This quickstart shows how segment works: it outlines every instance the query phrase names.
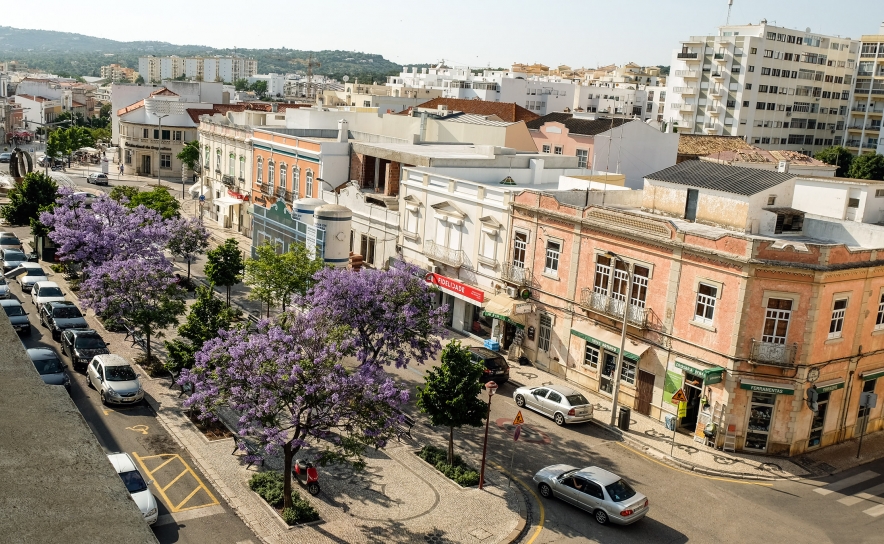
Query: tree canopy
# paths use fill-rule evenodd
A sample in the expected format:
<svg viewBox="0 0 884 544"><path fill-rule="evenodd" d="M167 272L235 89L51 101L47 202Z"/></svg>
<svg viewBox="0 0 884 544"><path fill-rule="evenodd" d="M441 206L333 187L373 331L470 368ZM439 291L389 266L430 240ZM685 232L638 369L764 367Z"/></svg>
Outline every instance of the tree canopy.
<svg viewBox="0 0 884 544"><path fill-rule="evenodd" d="M267 242L255 248L257 257L245 261L245 282L251 286L250 297L268 304L268 316L270 305L280 304L283 311L296 295L303 297L315 282L314 275L325 266L321 258L311 258L304 244L291 244L288 252L278 254L276 246Z"/></svg>
<svg viewBox="0 0 884 544"><path fill-rule="evenodd" d="M133 196L127 205L128 207L133 208L142 205L159 213L163 219L169 219L179 217L180 202L174 197L166 187L156 187L151 191L140 191Z"/></svg>
<svg viewBox="0 0 884 544"><path fill-rule="evenodd" d="M879 180L884 180L884 155L880 155L876 153L867 153L853 158L848 173L848 177L856 179Z"/></svg>
<svg viewBox="0 0 884 544"><path fill-rule="evenodd" d="M243 278L244 268L244 260L236 239L229 238L221 245L207 253L207 260L204 270L208 281L216 285L225 286L227 293L227 305L230 306L230 297L231 287L241 282Z"/></svg>
<svg viewBox="0 0 884 544"><path fill-rule="evenodd" d="M32 172L25 175L21 183L13 186L6 195L10 202L0 207L0 214L10 225L30 225L34 227L39 221L40 212L48 211L55 202L58 192L58 187L55 181L49 176L41 172Z"/></svg>
<svg viewBox="0 0 884 544"><path fill-rule="evenodd" d="M847 148L840 146L832 146L824 149L815 154L814 158L827 164L837 166L836 177L845 177L847 174L854 156Z"/></svg>
<svg viewBox="0 0 884 544"><path fill-rule="evenodd" d="M184 368L193 368L195 353L201 349L205 343L217 337L220 330L226 330L230 328L237 313L227 306L224 301L215 296L213 286L199 286L196 291L196 300L191 307L184 322L177 328L180 338L166 343L168 358L165 368L177 372Z"/></svg>

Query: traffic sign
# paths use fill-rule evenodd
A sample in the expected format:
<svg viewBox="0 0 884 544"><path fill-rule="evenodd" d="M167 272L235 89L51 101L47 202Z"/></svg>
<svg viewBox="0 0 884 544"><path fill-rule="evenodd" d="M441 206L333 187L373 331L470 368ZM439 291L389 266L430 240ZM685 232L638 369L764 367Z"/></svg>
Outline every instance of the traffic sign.
<svg viewBox="0 0 884 544"><path fill-rule="evenodd" d="M205 195L200 195L198 199L201 202L205 201Z"/></svg>
<svg viewBox="0 0 884 544"><path fill-rule="evenodd" d="M524 420L521 412L520 410L517 414L517 415L513 421L513 425L517 425L516 426L524 424Z"/></svg>
<svg viewBox="0 0 884 544"><path fill-rule="evenodd" d="M674 393L671 400L672 403L686 402L687 400L686 396L683 389L680 389Z"/></svg>
<svg viewBox="0 0 884 544"><path fill-rule="evenodd" d="M687 411L687 403L685 402L680 402L678 405L678 418L682 418L686 417Z"/></svg>

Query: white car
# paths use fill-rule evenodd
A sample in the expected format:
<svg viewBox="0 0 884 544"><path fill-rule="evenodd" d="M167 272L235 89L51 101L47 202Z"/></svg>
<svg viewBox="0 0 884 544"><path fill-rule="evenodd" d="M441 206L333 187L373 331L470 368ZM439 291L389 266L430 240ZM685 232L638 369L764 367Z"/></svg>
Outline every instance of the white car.
<svg viewBox="0 0 884 544"><path fill-rule="evenodd" d="M34 284L31 290L32 303L39 308L43 303L50 302L58 302L65 301L66 298L58 284L50 281L39 281Z"/></svg>
<svg viewBox="0 0 884 544"><path fill-rule="evenodd" d="M628 525L645 517L649 510L649 499L644 495L634 490L629 483L609 471L593 466L581 470L569 465L559 464L546 467L537 472L533 478L541 495L547 499L555 497L591 513L597 522L603 525L609 522L621 525Z"/></svg>
<svg viewBox="0 0 884 544"><path fill-rule="evenodd" d="M40 265L36 263L22 262L15 268L4 274L8 278L17 278L23 292L30 292L33 285L38 282L43 281L48 281L48 278Z"/></svg>
<svg viewBox="0 0 884 544"><path fill-rule="evenodd" d="M126 453L117 453L115 454L109 454L108 458L123 481L131 497L142 513L146 522L150 525L154 524L157 520L158 516L158 511L157 502L147 486L153 481L147 482L145 481L130 455Z"/></svg>
<svg viewBox="0 0 884 544"><path fill-rule="evenodd" d="M513 396L515 402L520 408L525 407L550 417L560 426L567 424L589 421L593 419L593 406L582 393L568 386L554 385L546 385L539 387L520 387L514 391Z"/></svg>
<svg viewBox="0 0 884 544"><path fill-rule="evenodd" d="M114 403L119 404L133 404L141 401L145 396L137 374L128 362L121 355L109 354L95 355L87 367L86 377L88 386L98 389L102 404Z"/></svg>

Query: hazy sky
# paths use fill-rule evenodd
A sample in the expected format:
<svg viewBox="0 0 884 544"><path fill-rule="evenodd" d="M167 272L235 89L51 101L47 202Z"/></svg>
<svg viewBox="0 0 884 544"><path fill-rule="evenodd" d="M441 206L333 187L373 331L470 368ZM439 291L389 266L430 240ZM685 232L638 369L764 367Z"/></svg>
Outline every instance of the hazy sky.
<svg viewBox="0 0 884 544"><path fill-rule="evenodd" d="M341 0L318 0L290 2L251 2L239 0L155 0L137 3L130 0L71 4L69 0L40 0L38 8L4 9L0 25L72 32L124 41L153 40L218 47L320 49L341 49L376 53L401 64L444 60L450 64L482 66L508 66L514 62L538 62L550 65L593 66L632 61L642 64L669 64L672 50L679 46L678 41L690 35L714 34L717 26L725 23L728 0L652 0L608 1L589 0L527 1L445 0L438 2L383 0L352 2ZM884 3L879 0L734 0L730 21L735 24L756 23L764 17L772 24L858 39L863 34L877 34L884 17Z"/></svg>

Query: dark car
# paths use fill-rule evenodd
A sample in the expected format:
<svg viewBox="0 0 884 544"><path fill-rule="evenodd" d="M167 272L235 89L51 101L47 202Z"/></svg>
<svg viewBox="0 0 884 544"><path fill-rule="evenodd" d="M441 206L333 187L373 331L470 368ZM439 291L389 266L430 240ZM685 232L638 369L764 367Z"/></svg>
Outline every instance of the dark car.
<svg viewBox="0 0 884 544"><path fill-rule="evenodd" d="M18 249L0 249L0 257L2 257L3 271L5 273L17 267L22 263L28 261L27 255L22 251Z"/></svg>
<svg viewBox="0 0 884 544"><path fill-rule="evenodd" d="M20 239L15 236L11 235L0 236L0 249L15 249L20 250L22 247L22 243Z"/></svg>
<svg viewBox="0 0 884 544"><path fill-rule="evenodd" d="M62 332L61 337L61 350L63 355L70 356L74 370L78 370L85 367L95 355L110 353L105 342L99 334L93 329L69 329Z"/></svg>
<svg viewBox="0 0 884 544"><path fill-rule="evenodd" d="M27 314L19 301L15 299L6 299L4 300L0 300L0 304L8 318L16 331L23 332L29 335L31 334L31 326L27 316Z"/></svg>
<svg viewBox="0 0 884 544"><path fill-rule="evenodd" d="M504 358L497 352L481 347L470 347L471 355L473 362L482 362L485 368L481 380L483 384L493 380L496 384L501 385L509 380L510 376L510 369L508 364Z"/></svg>
<svg viewBox="0 0 884 544"><path fill-rule="evenodd" d="M109 185L109 180L107 175L103 173L90 173L87 179L87 183L92 184L101 185L105 185L105 186Z"/></svg>
<svg viewBox="0 0 884 544"><path fill-rule="evenodd" d="M43 303L39 309L40 324L50 329L53 339L57 341L60 340L61 332L67 329L77 328L84 329L89 327L82 314L73 302L67 301L55 301Z"/></svg>
<svg viewBox="0 0 884 544"><path fill-rule="evenodd" d="M53 350L46 348L32 348L27 350L28 355L40 376L46 384L64 386L70 394L70 378L66 371L66 366L58 357Z"/></svg>

